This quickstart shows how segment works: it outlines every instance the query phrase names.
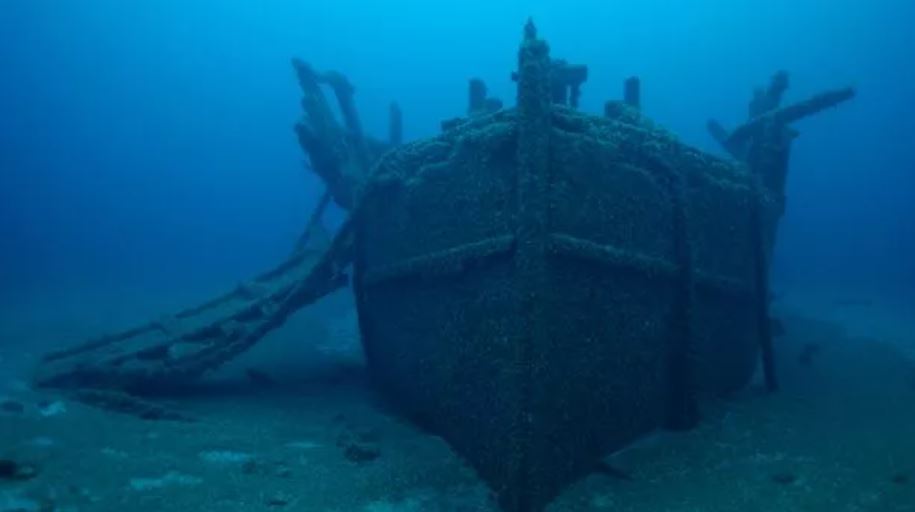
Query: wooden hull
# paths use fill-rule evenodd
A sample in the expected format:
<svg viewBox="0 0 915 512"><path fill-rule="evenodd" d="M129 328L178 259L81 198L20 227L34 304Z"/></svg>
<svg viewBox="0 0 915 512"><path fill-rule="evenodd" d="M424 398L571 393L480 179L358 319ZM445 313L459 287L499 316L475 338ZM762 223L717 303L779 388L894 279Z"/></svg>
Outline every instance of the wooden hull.
<svg viewBox="0 0 915 512"><path fill-rule="evenodd" d="M670 136L638 121L592 117L553 107L544 144L534 154L543 161L531 163L522 116L514 110L465 123L435 139L409 145L384 157L356 221L356 292L365 349L374 380L409 417L446 439L495 490L505 510L539 510L567 484L592 470L601 456L656 428L679 422L703 392L724 393L745 385L756 367L758 340L757 238L753 206L766 203L746 170L683 145ZM529 174L531 165L541 167L532 188Z"/></svg>

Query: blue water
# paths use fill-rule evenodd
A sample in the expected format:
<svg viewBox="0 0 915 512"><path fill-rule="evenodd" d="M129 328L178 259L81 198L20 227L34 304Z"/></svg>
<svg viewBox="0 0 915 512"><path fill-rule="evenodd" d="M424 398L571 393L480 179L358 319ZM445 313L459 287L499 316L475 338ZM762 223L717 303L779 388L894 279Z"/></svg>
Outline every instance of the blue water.
<svg viewBox="0 0 915 512"><path fill-rule="evenodd" d="M346 73L357 87L357 101L368 132L384 135L388 101L398 100L404 109L406 139L435 135L440 121L464 112L466 79L484 77L494 95L510 102L514 93L507 73L513 68L521 22L532 15L557 56L591 66L581 108L597 112L606 99L619 97L622 79L635 73L642 78L645 113L690 143L718 152L703 126L709 116L733 126L744 119L749 93L781 68L792 73L788 99L799 99L825 88L854 84L860 93L852 103L799 124L788 189L789 206L779 245L776 279L838 281L909 294L915 286L915 144L915 38L911 30L915 9L909 1L859 2L773 1L760 8L757 2L473 2L370 1L254 3L234 1L125 3L111 0L43 2L7 1L0 6L0 173L0 277L4 296L28 289L113 283L179 288L188 277L210 284L254 273L283 255L304 221L319 182L302 170L303 157L291 129L299 112L299 92L288 63L292 55Z"/></svg>
<svg viewBox="0 0 915 512"><path fill-rule="evenodd" d="M406 141L440 133L440 121L465 114L467 79L485 79L491 95L513 105L515 68L522 25L531 16L550 45L552 55L589 66L580 109L598 114L607 99L620 99L625 77L641 77L643 113L688 143L720 155L721 150L704 129L709 117L730 128L744 122L752 89L763 86L778 69L791 73L786 102L793 102L830 88L855 86L855 100L795 125L802 135L794 142L786 196L788 197L772 270L773 288L780 302L830 322L838 322L855 334L889 339L915 353L915 4L909 0L459 1L279 0L245 1L5 0L0 2L0 355L55 343L62 330L70 340L94 333L97 319L70 330L72 321L94 311L122 328L152 315L192 304L268 268L288 255L323 187L306 168L292 126L299 119L301 95L289 59L299 57L319 68L343 71L357 88L356 102L366 131L383 139L388 123L388 104L395 99L403 109ZM56 337L44 343L41 325Z"/></svg>

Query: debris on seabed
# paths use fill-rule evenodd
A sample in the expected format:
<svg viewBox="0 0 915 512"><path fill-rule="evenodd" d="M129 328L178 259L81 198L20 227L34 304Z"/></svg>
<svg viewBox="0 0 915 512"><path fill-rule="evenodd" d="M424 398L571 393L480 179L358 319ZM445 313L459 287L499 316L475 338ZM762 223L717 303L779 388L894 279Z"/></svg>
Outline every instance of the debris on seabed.
<svg viewBox="0 0 915 512"><path fill-rule="evenodd" d="M798 478L795 474L788 472L779 472L771 475L771 480L776 483L782 485L791 485L797 482Z"/></svg>
<svg viewBox="0 0 915 512"><path fill-rule="evenodd" d="M5 398L0 399L0 412L10 414L23 414L25 411L25 406L20 402L16 400Z"/></svg>
<svg viewBox="0 0 915 512"><path fill-rule="evenodd" d="M244 464L250 461L254 458L251 454L243 452L228 450L212 450L201 452L199 455L201 459L209 463L226 464Z"/></svg>
<svg viewBox="0 0 915 512"><path fill-rule="evenodd" d="M129 482L129 487L135 491L144 491L160 489L168 487L189 487L198 485L202 483L202 479L197 477L173 471L170 471L163 476L156 478L132 478Z"/></svg>
<svg viewBox="0 0 915 512"><path fill-rule="evenodd" d="M38 470L36 466L25 463L21 463L11 459L0 459L0 480L15 481L20 481L29 480L37 476Z"/></svg>
<svg viewBox="0 0 915 512"><path fill-rule="evenodd" d="M61 415L67 412L67 408L65 403L56 399L55 401L44 401L39 404L39 413L44 417L52 417Z"/></svg>

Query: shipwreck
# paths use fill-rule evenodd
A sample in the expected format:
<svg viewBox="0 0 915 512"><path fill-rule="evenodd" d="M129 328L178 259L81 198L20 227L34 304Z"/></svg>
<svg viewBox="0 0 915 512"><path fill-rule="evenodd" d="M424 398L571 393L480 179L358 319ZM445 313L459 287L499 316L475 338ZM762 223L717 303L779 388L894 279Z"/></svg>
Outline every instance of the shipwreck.
<svg viewBox="0 0 915 512"><path fill-rule="evenodd" d="M782 72L754 95L746 124L729 131L713 121L707 127L729 155L723 159L685 145L641 114L638 78L625 81L623 101L609 101L602 116L579 112L576 106L588 69L550 58L548 46L528 23L518 55L516 107L508 108L488 96L482 81L471 81L468 116L444 122L441 135L403 144L400 110L392 104L390 140L378 141L363 133L353 101L353 88L340 72L319 73L303 61L293 62L303 93L304 117L295 130L312 168L328 186L296 249L287 261L227 294L195 308L43 357L36 384L67 390L105 390L141 395L188 384L249 348L297 310L350 283L355 296L363 345L371 378L404 415L447 440L494 490L501 508L513 512L542 510L565 486L593 470L602 456L657 428L689 429L698 423L702 397L740 389L760 367L769 390L777 389L769 311L768 269L784 204L790 147L797 133L788 125L853 97L853 89L832 90L787 107L780 104L788 79ZM333 236L321 236L321 217L331 201L348 211L348 218ZM339 101L340 123L321 90L328 85Z"/></svg>

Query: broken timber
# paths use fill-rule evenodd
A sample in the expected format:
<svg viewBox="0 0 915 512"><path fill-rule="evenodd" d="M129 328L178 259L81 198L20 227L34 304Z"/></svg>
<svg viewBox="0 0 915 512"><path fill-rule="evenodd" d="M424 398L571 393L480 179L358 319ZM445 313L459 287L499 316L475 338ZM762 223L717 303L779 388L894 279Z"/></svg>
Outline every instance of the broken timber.
<svg viewBox="0 0 915 512"><path fill-rule="evenodd" d="M347 280L344 270L352 260L352 229L345 224L329 246L301 251L273 270L213 301L170 317L115 335L101 338L73 348L46 355L35 379L39 386L66 388L115 388L137 393L155 394L164 390L183 387L250 348L268 332L279 326L295 311L344 286Z"/></svg>
<svg viewBox="0 0 915 512"><path fill-rule="evenodd" d="M302 102L304 117L296 126L299 141L309 160L309 166L327 185L291 255L281 264L230 292L203 304L123 332L103 337L45 355L34 379L37 385L61 388L112 388L142 394L183 387L253 346L268 332L282 324L291 313L346 285L344 270L352 260L352 229L348 223L331 240L324 230L322 218L331 201L348 210L379 155L402 139L402 121L399 106L391 104L390 144L371 139L363 135L353 101L354 89L343 75L337 72L317 73L306 62L294 60L293 65L304 95ZM322 83L330 86L336 96L343 119L342 127L335 119L320 87Z"/></svg>
<svg viewBox="0 0 915 512"><path fill-rule="evenodd" d="M838 105L853 98L856 91L850 87L822 92L803 101L784 107L779 106L788 84L786 72L779 72L774 75L767 92L757 91L749 107L750 116L747 122L730 132L714 119L708 120L707 127L710 134L730 155L739 160L746 161L748 146L753 139L762 135L767 126L773 125L782 130L789 130L788 125ZM787 138L792 139L795 135L788 131Z"/></svg>

